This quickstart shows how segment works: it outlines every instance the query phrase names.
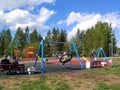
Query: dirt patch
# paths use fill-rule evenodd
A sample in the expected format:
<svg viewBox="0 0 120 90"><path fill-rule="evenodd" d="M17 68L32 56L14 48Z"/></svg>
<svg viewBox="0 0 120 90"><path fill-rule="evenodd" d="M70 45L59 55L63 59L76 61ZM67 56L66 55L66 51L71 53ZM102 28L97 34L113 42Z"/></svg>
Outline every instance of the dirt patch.
<svg viewBox="0 0 120 90"><path fill-rule="evenodd" d="M103 75L101 76L97 76L95 79L103 82L108 85L114 84L115 85L120 85L120 77L119 76L111 75Z"/></svg>

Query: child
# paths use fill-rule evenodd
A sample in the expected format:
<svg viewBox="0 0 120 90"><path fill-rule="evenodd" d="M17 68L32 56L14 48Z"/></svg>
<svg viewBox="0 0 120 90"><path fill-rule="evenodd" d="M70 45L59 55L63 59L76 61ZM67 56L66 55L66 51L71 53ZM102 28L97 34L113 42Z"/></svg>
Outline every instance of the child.
<svg viewBox="0 0 120 90"><path fill-rule="evenodd" d="M60 65L64 65L66 62L70 61L71 57L67 52L64 52L63 56L60 57L60 63L61 61Z"/></svg>

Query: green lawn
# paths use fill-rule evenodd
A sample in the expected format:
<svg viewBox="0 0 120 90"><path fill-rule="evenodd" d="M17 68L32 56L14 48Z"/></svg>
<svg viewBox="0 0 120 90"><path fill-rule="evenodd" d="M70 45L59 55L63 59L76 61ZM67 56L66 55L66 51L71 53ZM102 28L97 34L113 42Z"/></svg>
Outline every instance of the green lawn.
<svg viewBox="0 0 120 90"><path fill-rule="evenodd" d="M114 58L113 62L115 63L112 66L108 67L101 68L87 69L78 71L74 71L61 73L53 73L41 75L40 73L40 75L16 76L0 76L0 90L120 90L120 59L118 58Z"/></svg>

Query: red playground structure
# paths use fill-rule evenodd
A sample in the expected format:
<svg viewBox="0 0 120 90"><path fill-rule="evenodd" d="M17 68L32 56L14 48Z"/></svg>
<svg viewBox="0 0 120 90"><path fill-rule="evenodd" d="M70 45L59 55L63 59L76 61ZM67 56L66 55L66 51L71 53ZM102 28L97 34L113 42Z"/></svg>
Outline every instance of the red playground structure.
<svg viewBox="0 0 120 90"><path fill-rule="evenodd" d="M34 59L35 58L35 54L34 47L28 47L27 54L27 59L31 59L30 58Z"/></svg>

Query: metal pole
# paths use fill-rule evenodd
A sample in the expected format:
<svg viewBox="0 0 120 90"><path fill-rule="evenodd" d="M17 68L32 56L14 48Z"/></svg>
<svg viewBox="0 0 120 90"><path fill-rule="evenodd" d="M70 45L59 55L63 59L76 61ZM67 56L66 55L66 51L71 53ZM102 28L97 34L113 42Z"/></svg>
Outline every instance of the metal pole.
<svg viewBox="0 0 120 90"><path fill-rule="evenodd" d="M70 53L72 56L72 43L70 43ZM70 59L69 67L71 67L71 61Z"/></svg>
<svg viewBox="0 0 120 90"><path fill-rule="evenodd" d="M111 33L111 59L113 59L113 33Z"/></svg>
<svg viewBox="0 0 120 90"><path fill-rule="evenodd" d="M78 57L78 60L82 69L84 69L85 68L82 62L82 60L81 60L77 50L75 45L73 41L71 44L73 47L77 57Z"/></svg>
<svg viewBox="0 0 120 90"><path fill-rule="evenodd" d="M43 75L44 71L44 40L42 40L42 51L41 58L42 56L41 65L41 72Z"/></svg>
<svg viewBox="0 0 120 90"><path fill-rule="evenodd" d="M109 59L111 55L111 43L109 43Z"/></svg>

